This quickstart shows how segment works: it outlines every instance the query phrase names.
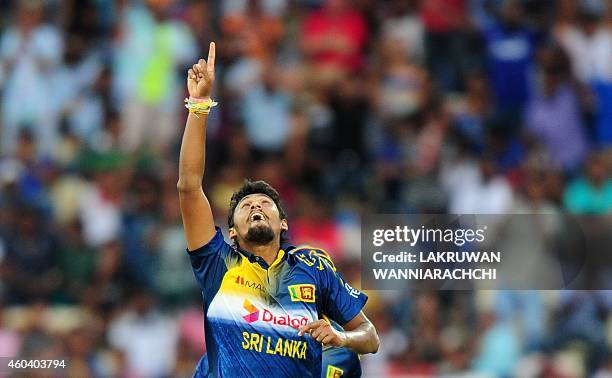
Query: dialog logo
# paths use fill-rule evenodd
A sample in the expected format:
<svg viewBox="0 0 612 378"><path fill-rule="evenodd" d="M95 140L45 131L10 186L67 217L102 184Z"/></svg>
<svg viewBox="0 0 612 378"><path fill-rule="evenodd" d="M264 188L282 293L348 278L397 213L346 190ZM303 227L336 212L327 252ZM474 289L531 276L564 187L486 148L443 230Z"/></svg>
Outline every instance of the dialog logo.
<svg viewBox="0 0 612 378"><path fill-rule="evenodd" d="M243 303L243 307L248 313L249 314L243 316L243 319L248 323L252 323L258 320L259 318L259 314L260 312L258 308L254 306L251 302L246 299L245 299Z"/></svg>
<svg viewBox="0 0 612 378"><path fill-rule="evenodd" d="M243 303L243 309L249 312L241 317L248 323L251 324L259 321L263 323L271 324L277 326L284 326L297 329L301 326L308 324L309 318L302 315L291 315L288 313L279 314L265 308L262 310L254 305L246 298Z"/></svg>

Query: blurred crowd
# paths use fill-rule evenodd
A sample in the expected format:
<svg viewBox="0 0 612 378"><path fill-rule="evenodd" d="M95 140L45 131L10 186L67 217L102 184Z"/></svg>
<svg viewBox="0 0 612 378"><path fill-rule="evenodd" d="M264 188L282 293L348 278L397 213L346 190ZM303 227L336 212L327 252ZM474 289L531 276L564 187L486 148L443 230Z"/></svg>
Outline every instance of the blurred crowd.
<svg viewBox="0 0 612 378"><path fill-rule="evenodd" d="M0 0L0 356L31 358L66 358L71 376L188 377L204 350L201 299L186 255L176 189L179 144L185 120L186 70L206 54L209 41L217 41L217 79L213 96L219 103L209 117L205 187L219 225L225 228L230 195L247 178L265 180L278 189L288 214L293 244L308 243L326 248L347 279L359 288L360 218L371 213L570 213L589 218L610 241L612 205L612 2L606 0L149 0ZM612 375L612 291L545 291L407 292L371 292L366 311L381 334L380 352L361 358L366 377L451 375L576 377Z"/></svg>

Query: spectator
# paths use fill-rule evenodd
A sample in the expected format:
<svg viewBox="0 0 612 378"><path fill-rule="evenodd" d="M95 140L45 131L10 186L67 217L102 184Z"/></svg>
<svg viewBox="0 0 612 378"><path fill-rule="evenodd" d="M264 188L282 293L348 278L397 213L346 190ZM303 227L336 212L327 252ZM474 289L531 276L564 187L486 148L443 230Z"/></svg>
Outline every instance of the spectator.
<svg viewBox="0 0 612 378"><path fill-rule="evenodd" d="M612 209L612 179L610 176L610 169L602 153L595 153L587 159L586 168L586 175L575 179L567 188L564 197L564 204L566 209L571 213L584 214L596 214L609 213Z"/></svg>
<svg viewBox="0 0 612 378"><path fill-rule="evenodd" d="M526 115L526 124L528 131L538 139L543 145L555 166L567 172L573 172L580 167L587 151L587 142L583 127L578 96L571 83L568 76L569 65L564 62L564 56L560 50L548 47L541 52L542 59L541 66L541 86L537 94L533 96L527 106Z"/></svg>
<svg viewBox="0 0 612 378"><path fill-rule="evenodd" d="M341 78L362 68L364 63L363 51L368 35L368 30L365 20L359 11L352 8L346 0L325 0L321 9L312 12L306 17L302 26L302 49L313 69L312 79L321 80L324 85L335 83Z"/></svg>
<svg viewBox="0 0 612 378"><path fill-rule="evenodd" d="M584 366L578 366L577 368L587 372L591 372L608 358L608 347L605 340L603 319L600 314L608 314L610 310L611 298L608 291L567 291L562 293L556 310L559 315L553 327L554 331L553 344L557 348L566 346L571 340L583 340L586 344L585 346L588 350L585 357Z"/></svg>
<svg viewBox="0 0 612 378"><path fill-rule="evenodd" d="M34 298L41 300L49 300L58 288L61 282L61 275L56 264L57 258L57 240L45 227L39 213L22 205L20 212L15 214L15 220L14 229L7 241L6 256L2 262L5 281L10 290L10 301L22 303L30 301Z"/></svg>
<svg viewBox="0 0 612 378"><path fill-rule="evenodd" d="M485 75L481 73L476 72L466 75L466 92L465 97L462 102L456 104L453 110L453 119L456 130L460 136L472 151L477 153L482 152L485 142L487 128L491 126L492 116L493 115L490 94L489 84Z"/></svg>
<svg viewBox="0 0 612 378"><path fill-rule="evenodd" d="M263 70L261 83L250 88L244 95L242 106L243 119L246 133L251 145L260 153L273 153L281 151L287 142L291 131L291 97L283 90L278 67L266 66Z"/></svg>
<svg viewBox="0 0 612 378"><path fill-rule="evenodd" d="M78 221L74 221L65 228L65 237L61 246L58 258L62 273L62 293L66 300L74 303L80 301L83 294L92 283L99 257L97 250L86 245L82 235L82 226Z"/></svg>
<svg viewBox="0 0 612 378"><path fill-rule="evenodd" d="M184 259L183 233L178 200L173 187L166 187L161 197L162 220L156 233L159 239L155 246L153 274L153 283L163 302L177 306L190 302L190 297L194 292L195 286L188 266L183 265ZM143 252L150 253L148 250Z"/></svg>
<svg viewBox="0 0 612 378"><path fill-rule="evenodd" d="M433 0L421 2L420 15L426 30L425 39L427 66L435 80L446 90L458 90L459 82L461 67L461 58L466 54L465 47L465 37L462 32L467 20L466 1L462 0Z"/></svg>
<svg viewBox="0 0 612 378"><path fill-rule="evenodd" d="M46 159L38 159L36 155L36 142L33 136L29 130L22 130L19 135L15 153L17 170L16 171L15 184L19 187L20 200L41 211L45 215L49 215L51 203L47 193L46 188L51 178L53 169L52 162Z"/></svg>
<svg viewBox="0 0 612 378"><path fill-rule="evenodd" d="M165 152L175 136L178 122L176 112L181 108L176 102L180 92L179 82L175 73L178 68L186 68L187 62L193 61L196 55L195 46L191 31L184 23L173 20L169 8L173 1L169 0L158 1L148 0L146 5L124 4L121 13L120 31L114 58L114 83L115 95L122 104L122 127L121 146L124 151L132 152L148 145L159 152Z"/></svg>
<svg viewBox="0 0 612 378"><path fill-rule="evenodd" d="M523 13L519 1L513 0L503 0L501 7L498 21L482 33L485 40L487 53L487 70L497 110L497 117L506 127L518 128L520 124L518 116L529 97L530 77L534 55L535 41L535 36L523 23Z"/></svg>
<svg viewBox="0 0 612 378"><path fill-rule="evenodd" d="M105 120L105 95L103 66L100 58L101 53L87 45L87 40L80 35L75 34L68 36L68 42L64 56L64 61L50 81L55 93L54 100L60 120L67 130L62 130L77 137L82 143L93 147L102 130Z"/></svg>
<svg viewBox="0 0 612 378"><path fill-rule="evenodd" d="M175 323L158 312L155 306L155 300L151 293L146 291L139 292L135 291L131 299L129 308L112 320L106 335L111 346L124 354L127 374L131 375L151 377L161 377L170 376L175 366L176 360L176 350L178 338L178 331Z"/></svg>
<svg viewBox="0 0 612 378"><path fill-rule="evenodd" d="M3 124L0 129L2 142L0 147L5 155L15 151L17 137L23 127L29 128L35 139L40 154L49 154L56 140L58 120L57 114L47 96L52 92L51 82L46 78L56 71L61 60L64 42L56 26L43 22L43 2L35 0L19 1L15 25L8 28L0 39L0 68L6 81L1 103L2 115L0 119ZM27 98L27 105L23 104Z"/></svg>
<svg viewBox="0 0 612 378"><path fill-rule="evenodd" d="M392 4L390 11L389 18L384 20L381 27L382 29L381 35L386 40L398 41L397 46L405 54L405 58L420 64L423 64L425 60L424 31L424 25L418 14L417 1L411 0L402 0Z"/></svg>
<svg viewBox="0 0 612 378"><path fill-rule="evenodd" d="M490 158L482 157L480 163L480 170L479 174L472 177L474 181L456 180L445 180L453 183L452 191L450 195L449 213L453 214L502 214L508 211L512 202L513 194L512 190L506 179L502 176L496 173Z"/></svg>
<svg viewBox="0 0 612 378"><path fill-rule="evenodd" d="M330 253L332 260L342 260L344 251L341 248L339 237L339 230L337 224L329 217L328 209L323 206L323 201L308 193L300 193L298 205L297 215L291 224L290 234L292 243L299 245L310 243L315 235L321 247Z"/></svg>
<svg viewBox="0 0 612 378"><path fill-rule="evenodd" d="M76 329L69 333L66 339L66 343L67 355L70 356L71 363L68 367L69 374L75 376L88 376L101 375L105 372L97 366L101 362L96 354L95 345L96 333L85 326Z"/></svg>
<svg viewBox="0 0 612 378"><path fill-rule="evenodd" d="M404 117L413 115L421 111L427 99L427 92L428 80L426 72L409 57L406 51L397 39L385 38L381 42L380 87L377 98L377 106L381 116L383 119Z"/></svg>
<svg viewBox="0 0 612 378"><path fill-rule="evenodd" d="M376 148L376 173L378 181L381 183L382 201L384 203L396 204L400 201L404 186L404 178L409 168L409 162L414 154L415 123L415 119L406 119L392 122L386 128ZM381 205L384 209L387 205Z"/></svg>
<svg viewBox="0 0 612 378"><path fill-rule="evenodd" d="M226 39L224 44L228 49L223 53L232 56L241 56L263 62L270 62L278 48L284 34L284 27L281 18L287 6L287 0L274 1L266 0L231 0L223 2L222 8L223 16L221 22L221 27Z"/></svg>
<svg viewBox="0 0 612 378"><path fill-rule="evenodd" d="M510 322L496 319L494 314L490 313L482 314L481 321L481 325L483 334L478 354L473 363L474 371L486 374L490 374L502 377L509 377L513 375L513 368L517 363L520 353L520 349L518 341L518 337L515 333Z"/></svg>
<svg viewBox="0 0 612 378"><path fill-rule="evenodd" d="M17 357L19 352L21 348L22 338L21 334L12 328L4 322L4 309L5 311L4 303L0 300L0 355L8 357Z"/></svg>
<svg viewBox="0 0 612 378"><path fill-rule="evenodd" d="M97 247L119 238L121 218L122 185L118 175L111 170L118 168L115 162L108 161L113 158L109 155L95 156L91 158L98 167L94 167L93 180L89 182L86 188L81 191L79 199L79 219L82 223L85 242L90 246Z"/></svg>
<svg viewBox="0 0 612 378"><path fill-rule="evenodd" d="M560 20L554 31L554 36L570 57L574 74L582 82L587 84L600 80L612 80L612 64L610 59L612 52L612 32L608 26L603 23L601 10L589 8L585 3L577 9L569 9L565 20Z"/></svg>
<svg viewBox="0 0 612 378"><path fill-rule="evenodd" d="M609 125L612 120L612 56L612 28L610 20L612 16L612 6L608 4L599 8L590 6L586 3L576 9L570 9L570 18L564 22L559 22L554 31L554 36L569 56L572 62L572 67L577 78L592 91L595 98L594 111L595 115L594 132L597 142L604 145L612 143L612 133Z"/></svg>
<svg viewBox="0 0 612 378"><path fill-rule="evenodd" d="M153 279L155 259L155 253L159 244L159 226L162 207L160 201L162 190L161 185L157 177L146 174L134 175L131 186L132 190L129 202L132 206L124 209L121 231L121 237L124 250L124 259L127 277L135 284L152 288L154 283Z"/></svg>

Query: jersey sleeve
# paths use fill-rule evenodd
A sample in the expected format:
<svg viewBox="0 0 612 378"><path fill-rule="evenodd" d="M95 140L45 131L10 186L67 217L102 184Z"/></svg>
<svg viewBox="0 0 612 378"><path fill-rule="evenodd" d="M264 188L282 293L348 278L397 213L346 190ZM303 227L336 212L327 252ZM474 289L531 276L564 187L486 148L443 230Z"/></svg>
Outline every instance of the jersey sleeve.
<svg viewBox="0 0 612 378"><path fill-rule="evenodd" d="M321 275L322 313L342 326L343 326L355 317L361 311L368 299L367 295L349 285L336 270L333 264L330 260L328 264L324 264L324 269L320 271Z"/></svg>
<svg viewBox="0 0 612 378"><path fill-rule="evenodd" d="M227 270L226 262L231 254L232 248L224 239L220 228L216 226L216 233L208 243L193 251L186 250L190 258L192 268L198 285L202 291L205 299L210 301L218 289Z"/></svg>

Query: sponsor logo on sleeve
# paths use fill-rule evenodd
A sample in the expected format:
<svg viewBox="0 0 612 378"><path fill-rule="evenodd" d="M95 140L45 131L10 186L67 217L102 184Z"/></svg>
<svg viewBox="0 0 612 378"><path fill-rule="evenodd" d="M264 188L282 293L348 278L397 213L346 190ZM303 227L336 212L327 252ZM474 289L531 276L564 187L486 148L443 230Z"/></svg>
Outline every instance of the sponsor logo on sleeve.
<svg viewBox="0 0 612 378"><path fill-rule="evenodd" d="M326 378L339 378L343 376L343 370L339 368L332 365L328 365L326 374Z"/></svg>
<svg viewBox="0 0 612 378"><path fill-rule="evenodd" d="M297 284L288 286L288 289L292 302L302 302L315 303L315 285L311 284Z"/></svg>

